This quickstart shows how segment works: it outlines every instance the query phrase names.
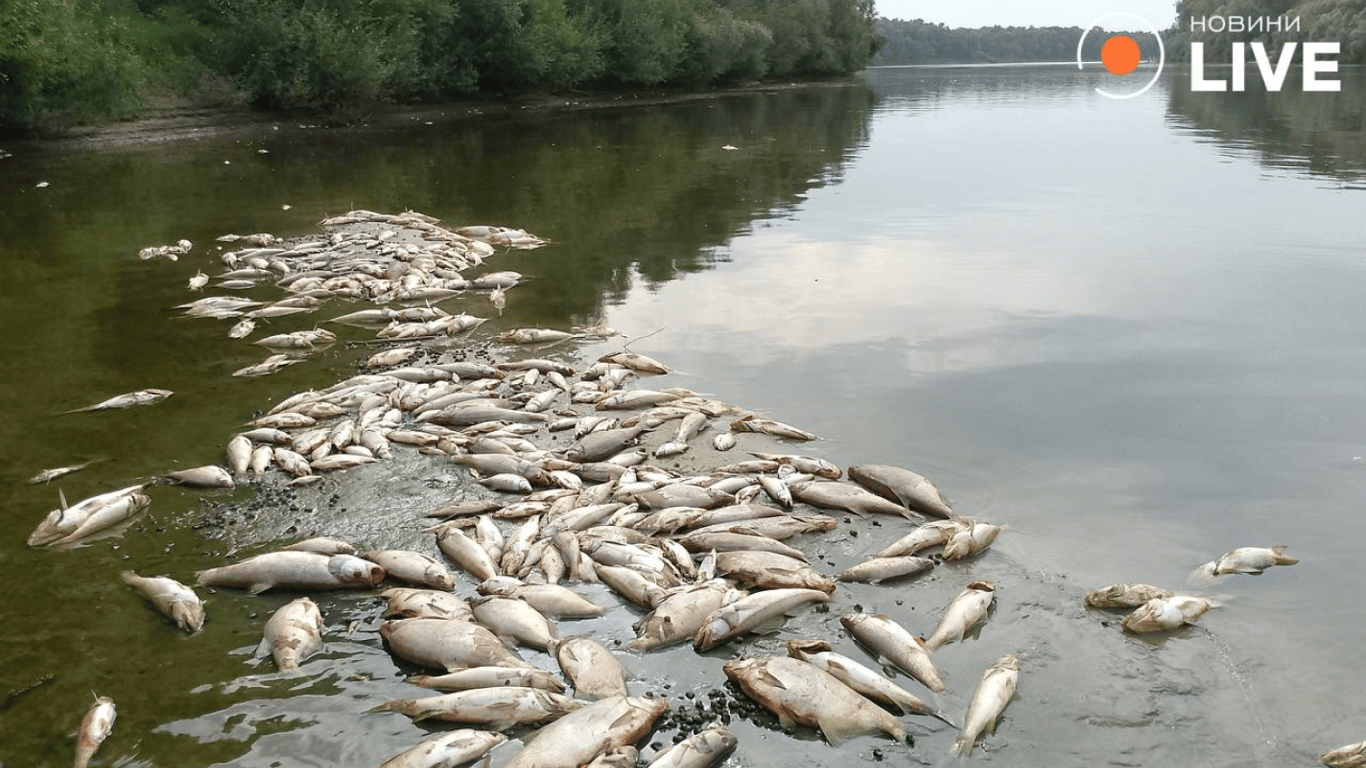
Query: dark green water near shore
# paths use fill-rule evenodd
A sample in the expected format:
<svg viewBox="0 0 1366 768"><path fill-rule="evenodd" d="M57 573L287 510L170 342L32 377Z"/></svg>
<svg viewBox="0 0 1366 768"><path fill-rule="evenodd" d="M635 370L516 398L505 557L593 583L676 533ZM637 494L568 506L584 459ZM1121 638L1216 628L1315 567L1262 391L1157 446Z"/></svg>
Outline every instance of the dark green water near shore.
<svg viewBox="0 0 1366 768"><path fill-rule="evenodd" d="M448 223L521 226L556 243L534 252L499 254L487 266L526 273L501 315L480 295L442 305L491 318L480 332L607 322L680 371L653 384L687 386L816 432L826 439L809 449L843 465L875 461L911 467L933 479L961 511L1010 526L986 558L897 587L841 587L828 614L807 614L779 634L696 658L688 648L633 659L636 689L677 695L722 687L721 661L737 653L777 653L790 636L827 636L856 656L837 619L856 605L888 612L923 633L969 575L999 584L997 609L977 639L941 650L952 691L940 703L959 718L982 667L1006 652L1021 654L1021 688L982 760L1014 765L1313 765L1316 753L1356 740L1366 707L1349 681L1361 624L1358 502L1366 492L1362 242L1366 242L1366 129L1360 73L1346 70L1342 94L1190 94L1178 73L1133 103L1102 99L1089 76L1062 68L869 70L861 85L773 91L673 105L365 131L283 125L246 137L88 153L20 154L0 161L0 352L9 367L0 390L0 573L8 586L0 602L10 640L0 652L0 694L48 680L0 710L0 762L12 766L66 763L92 690L115 698L120 716L95 765L377 765L423 732L400 716L360 714L385 697L413 694L377 637L379 599L367 593L321 598L330 644L304 677L282 678L249 661L265 618L290 596L211 595L204 633L183 638L116 578L125 567L187 580L235 549L332 525L366 545L432 547L413 519L433 495L460 491L452 467L418 454L292 495L152 489L153 506L122 535L63 552L27 550L22 541L63 492L71 501L174 469L221 461L223 445L245 419L289 394L348 377L370 346L342 344L269 378L230 377L265 353L226 336L228 322L178 318L189 275L219 271L214 237L227 232L313 233L319 219L355 208L423 211ZM1197 627L1155 640L1123 636L1114 618L1081 607L1081 594L1114 581L1147 581L1185 589L1188 570L1234 546L1288 544L1301 564L1203 587L1226 601ZM908 717L911 748L867 737L833 749L807 730L792 737L740 720L735 765L855 765L874 760L946 766L952 733L937 722ZM835 571L899 534L904 525L853 521L805 544ZM56 413L148 386L177 392L150 408L57 417ZM611 640L629 638L631 612L565 627ZM196 246L178 262L137 260L137 249L187 238ZM47 487L24 483L41 468L109 458ZM349 311L333 303L319 313L273 321L283 332ZM620 346L620 341L582 349L585 359ZM256 519L218 507L239 500Z"/></svg>

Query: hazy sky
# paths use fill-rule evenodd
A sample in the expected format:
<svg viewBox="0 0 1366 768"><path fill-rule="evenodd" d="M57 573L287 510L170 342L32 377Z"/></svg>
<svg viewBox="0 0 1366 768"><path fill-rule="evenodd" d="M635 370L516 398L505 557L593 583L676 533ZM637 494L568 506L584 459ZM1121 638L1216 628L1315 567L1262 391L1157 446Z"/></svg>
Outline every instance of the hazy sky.
<svg viewBox="0 0 1366 768"><path fill-rule="evenodd" d="M1123 11L1137 15L1149 21L1159 29L1166 29L1175 21L1175 0L1048 0L1041 2L1026 0L874 0L878 14L889 18L909 20L919 18L929 22L946 24L951 27L1016 26L1085 26L1106 13ZM1102 26L1113 29L1124 25L1111 25L1108 19Z"/></svg>

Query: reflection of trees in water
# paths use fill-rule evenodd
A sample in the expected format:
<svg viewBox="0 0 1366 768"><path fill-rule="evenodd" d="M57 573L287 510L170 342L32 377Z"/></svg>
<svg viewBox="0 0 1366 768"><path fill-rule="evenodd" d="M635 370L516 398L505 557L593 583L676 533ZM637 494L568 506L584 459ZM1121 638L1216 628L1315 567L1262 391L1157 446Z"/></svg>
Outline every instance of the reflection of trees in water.
<svg viewBox="0 0 1366 768"><path fill-rule="evenodd" d="M1267 92L1254 69L1247 74L1247 91L1222 93L1190 91L1188 71L1178 72L1175 87L1169 89L1169 114L1195 128L1213 133L1219 146L1257 152L1262 165L1352 181L1366 179L1366 91L1345 77L1340 93L1301 92L1297 70L1290 75L1281 92ZM1207 76L1227 78L1227 69Z"/></svg>

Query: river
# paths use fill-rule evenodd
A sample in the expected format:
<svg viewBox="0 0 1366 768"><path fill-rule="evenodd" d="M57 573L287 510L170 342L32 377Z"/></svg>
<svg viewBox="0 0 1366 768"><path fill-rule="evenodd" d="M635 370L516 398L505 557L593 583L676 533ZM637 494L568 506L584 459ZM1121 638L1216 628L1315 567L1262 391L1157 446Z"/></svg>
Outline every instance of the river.
<svg viewBox="0 0 1366 768"><path fill-rule="evenodd" d="M837 617L856 608L886 612L922 634L971 577L997 582L996 608L978 635L935 652L951 690L938 701L957 722L983 669L1006 652L1020 656L1020 686L998 729L972 759L1014 766L1314 765L1319 752L1362 739L1366 705L1352 681L1366 609L1354 587L1366 580L1359 506L1366 493L1366 261L1366 79L1347 68L1341 93L1191 93L1183 73L1170 71L1147 95L1120 102L1095 94L1096 76L1062 66L869 69L854 83L752 92L663 105L552 112L374 130L281 123L226 137L89 152L20 151L0 161L0 354L11 365L0 393L0 570L6 643L0 649L0 695L39 684L0 710L0 764L66 764L92 691L115 698L119 718L95 765L374 766L436 728L365 710L388 697L416 695L377 636L380 600L365 593L320 596L329 647L294 678L250 659L265 618L290 595L208 594L208 623L200 636L181 636L116 577L125 568L188 580L228 554L323 531L372 547L411 546L436 554L415 513L464 487L455 467L415 453L297 494L151 489L152 505L123 535L65 551L28 550L23 540L63 493L72 501L174 469L216 462L240 423L291 393L344 379L373 346L341 344L268 378L229 376L265 353L227 335L227 322L179 318L191 274L220 270L214 238L225 233L314 234L320 219L354 209L424 212L453 225L488 223L527 228L554 245L490 258L490 267L528 274L500 314L480 295L443 305L489 318L478 338L514 327L607 324L639 339L630 346L678 369L647 386L686 386L822 435L803 449L840 464L893 463L931 477L959 512L1007 526L984 556L899 585L840 587L827 613L805 612L779 632L698 656L688 647L626 658L634 692L657 691L681 706L722 687L725 658L779 652L791 637L822 636L858 658ZM741 744L728 765L951 764L952 729L929 718L904 718L913 746L867 736L833 748L807 728L787 736L764 717L731 722ZM1125 635L1115 614L1083 607L1086 591L1128 580L1217 595L1221 605L1191 628L1156 636ZM909 528L901 522L844 520L836 531L804 540L829 572L855 562ZM1189 571L1235 546L1285 545L1300 564L1192 586ZM148 386L175 391L165 403L121 412L56 414ZM607 641L630 639L632 612L565 626ZM187 238L196 246L177 262L138 260L138 249ZM25 483L40 468L108 459L45 487ZM347 311L334 306L271 324L290 331ZM578 349L584 360L622 347L620 339Z"/></svg>

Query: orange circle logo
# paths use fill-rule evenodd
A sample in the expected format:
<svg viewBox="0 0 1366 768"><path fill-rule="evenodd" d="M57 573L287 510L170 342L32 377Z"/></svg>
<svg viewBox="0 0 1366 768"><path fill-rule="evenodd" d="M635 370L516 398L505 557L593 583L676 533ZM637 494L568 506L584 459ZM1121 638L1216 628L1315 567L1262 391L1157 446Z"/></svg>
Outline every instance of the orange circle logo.
<svg viewBox="0 0 1366 768"><path fill-rule="evenodd" d="M1139 45L1130 37L1126 35L1116 35L1106 40L1101 51L1101 59L1106 71L1116 75L1126 75L1134 71L1138 66L1141 57Z"/></svg>

